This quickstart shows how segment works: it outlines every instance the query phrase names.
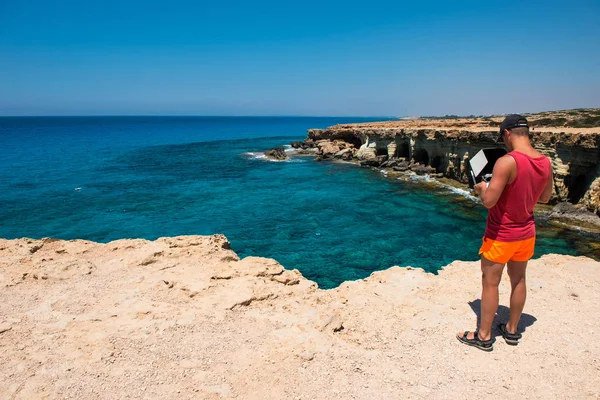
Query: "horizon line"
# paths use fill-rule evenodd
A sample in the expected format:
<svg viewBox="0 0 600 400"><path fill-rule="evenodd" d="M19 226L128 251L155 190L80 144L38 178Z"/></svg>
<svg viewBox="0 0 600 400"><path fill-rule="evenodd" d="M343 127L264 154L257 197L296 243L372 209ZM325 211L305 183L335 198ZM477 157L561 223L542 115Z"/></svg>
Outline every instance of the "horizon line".
<svg viewBox="0 0 600 400"><path fill-rule="evenodd" d="M0 115L0 118L78 118L101 117L154 117L158 118L165 117L180 117L203 118L387 118L396 119L405 117L378 115L295 115L214 115L177 114L155 115L157 114L100 114L78 115Z"/></svg>

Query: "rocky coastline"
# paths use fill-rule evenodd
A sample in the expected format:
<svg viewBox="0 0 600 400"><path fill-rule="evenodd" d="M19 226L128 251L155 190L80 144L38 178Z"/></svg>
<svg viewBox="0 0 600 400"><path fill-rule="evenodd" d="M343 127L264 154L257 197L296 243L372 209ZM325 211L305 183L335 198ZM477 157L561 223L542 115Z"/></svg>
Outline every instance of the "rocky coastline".
<svg viewBox="0 0 600 400"><path fill-rule="evenodd" d="M549 255L531 261L528 267L528 300L519 328L524 337L518 346L508 346L497 333L492 354L461 345L454 336L459 330L474 329L480 313L480 263L455 261L434 275L417 268L396 266L372 273L368 278L344 283L335 289L323 290L296 270L286 270L276 260L259 257L239 258L224 235L217 235L165 237L156 240L124 239L102 244L83 240L31 239L0 240L0 398L21 399L108 398L225 399L305 399L452 398L463 392L477 398L598 398L600 394L600 345L595 336L600 330L600 262L584 257ZM322 160L343 160L396 173L432 174L464 186L464 161L477 147L491 145L493 131L488 128L425 126L413 121L413 128L377 125L359 127L346 125L310 131L307 141L291 145L301 154L313 155ZM557 189L555 213L598 216L591 212L598 178L598 132L543 132L552 134L535 144L549 153L563 185ZM495 323L507 321L510 287L506 275L500 286L500 304ZM285 149L277 149L268 156L284 160ZM578 172L595 165L595 173Z"/></svg>
<svg viewBox="0 0 600 400"><path fill-rule="evenodd" d="M300 155L314 155L316 160L341 160L379 169L392 174L413 173L452 180L458 185L468 189L470 169L468 160L483 148L502 148L502 144L496 143L498 127L503 117L493 117L443 119L421 118L372 123L336 125L325 129L309 129L307 138L302 142L294 142L290 144ZM547 115L527 115L532 124L531 137L533 146L551 159L554 173L554 193L549 205L560 205L550 213L551 217L596 229L600 228L600 127L557 127L536 125L536 119L546 121Z"/></svg>

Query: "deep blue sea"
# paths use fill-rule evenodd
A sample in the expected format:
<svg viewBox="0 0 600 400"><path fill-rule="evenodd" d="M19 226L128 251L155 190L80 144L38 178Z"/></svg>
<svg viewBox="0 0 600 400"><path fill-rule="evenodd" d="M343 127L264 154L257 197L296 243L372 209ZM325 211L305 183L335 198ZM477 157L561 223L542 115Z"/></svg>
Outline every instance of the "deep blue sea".
<svg viewBox="0 0 600 400"><path fill-rule="evenodd" d="M0 238L32 237L78 238L102 242L123 238L155 239L164 236L225 234L240 257L253 255L273 258L289 269L296 268L323 288L335 287L345 280L364 278L372 272L395 265L419 267L432 272L455 260L477 260L487 212L481 205L450 189L431 189L420 184L385 178L377 171L348 164L315 161L310 157L297 157L285 162L266 161L259 152L305 138L308 128L324 128L335 124L379 120L374 118L224 117L56 117L18 118L0 118L0 205ZM548 253L598 255L586 244L599 238L552 227L539 218L537 256Z"/></svg>

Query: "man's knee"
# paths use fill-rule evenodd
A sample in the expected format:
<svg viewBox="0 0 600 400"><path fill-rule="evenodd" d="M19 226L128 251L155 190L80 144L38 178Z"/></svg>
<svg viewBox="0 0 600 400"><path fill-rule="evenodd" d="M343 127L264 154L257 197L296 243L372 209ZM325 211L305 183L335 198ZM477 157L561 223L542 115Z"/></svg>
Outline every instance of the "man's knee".
<svg viewBox="0 0 600 400"><path fill-rule="evenodd" d="M507 265L507 272L512 282L525 281L526 273L527 261L521 262L509 261Z"/></svg>
<svg viewBox="0 0 600 400"><path fill-rule="evenodd" d="M504 267L504 264L499 264L482 257L481 262L482 280L484 284L489 285L499 285Z"/></svg>
<svg viewBox="0 0 600 400"><path fill-rule="evenodd" d="M483 284L493 286L497 286L500 284L501 280L501 274L497 275L495 274L491 274L483 272L482 275L482 280Z"/></svg>
<svg viewBox="0 0 600 400"><path fill-rule="evenodd" d="M502 269L494 268L482 268L482 280L484 284L490 285L494 285L498 286L501 280L502 274Z"/></svg>

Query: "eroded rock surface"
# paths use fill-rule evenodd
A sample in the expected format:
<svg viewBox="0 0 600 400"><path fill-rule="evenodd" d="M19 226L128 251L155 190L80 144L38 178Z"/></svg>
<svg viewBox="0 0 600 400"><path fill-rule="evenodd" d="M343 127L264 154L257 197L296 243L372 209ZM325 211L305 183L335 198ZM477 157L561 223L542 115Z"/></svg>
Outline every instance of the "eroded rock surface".
<svg viewBox="0 0 600 400"><path fill-rule="evenodd" d="M288 157L283 147L279 147L266 151L264 155L268 158L276 160L284 160L288 159Z"/></svg>
<svg viewBox="0 0 600 400"><path fill-rule="evenodd" d="M71 398L104 399L112 398L303 399L455 398L457 393L466 393L475 398L596 398L600 393L600 342L595 338L600 329L600 263L584 258L550 255L531 262L528 278L529 296L522 322L523 338L518 347L507 346L499 336L491 354L461 345L453 336L460 330L473 329L479 309L480 274L477 262L454 262L435 275L425 273L420 269L395 267L375 273L365 280L344 283L336 289L322 290L295 270L287 270L274 260L257 257L238 258L223 235L162 238L155 241L123 240L102 244L85 241L30 240L0 240L0 392L4 398ZM501 302L497 321L506 320L509 288L507 276L500 288Z"/></svg>

